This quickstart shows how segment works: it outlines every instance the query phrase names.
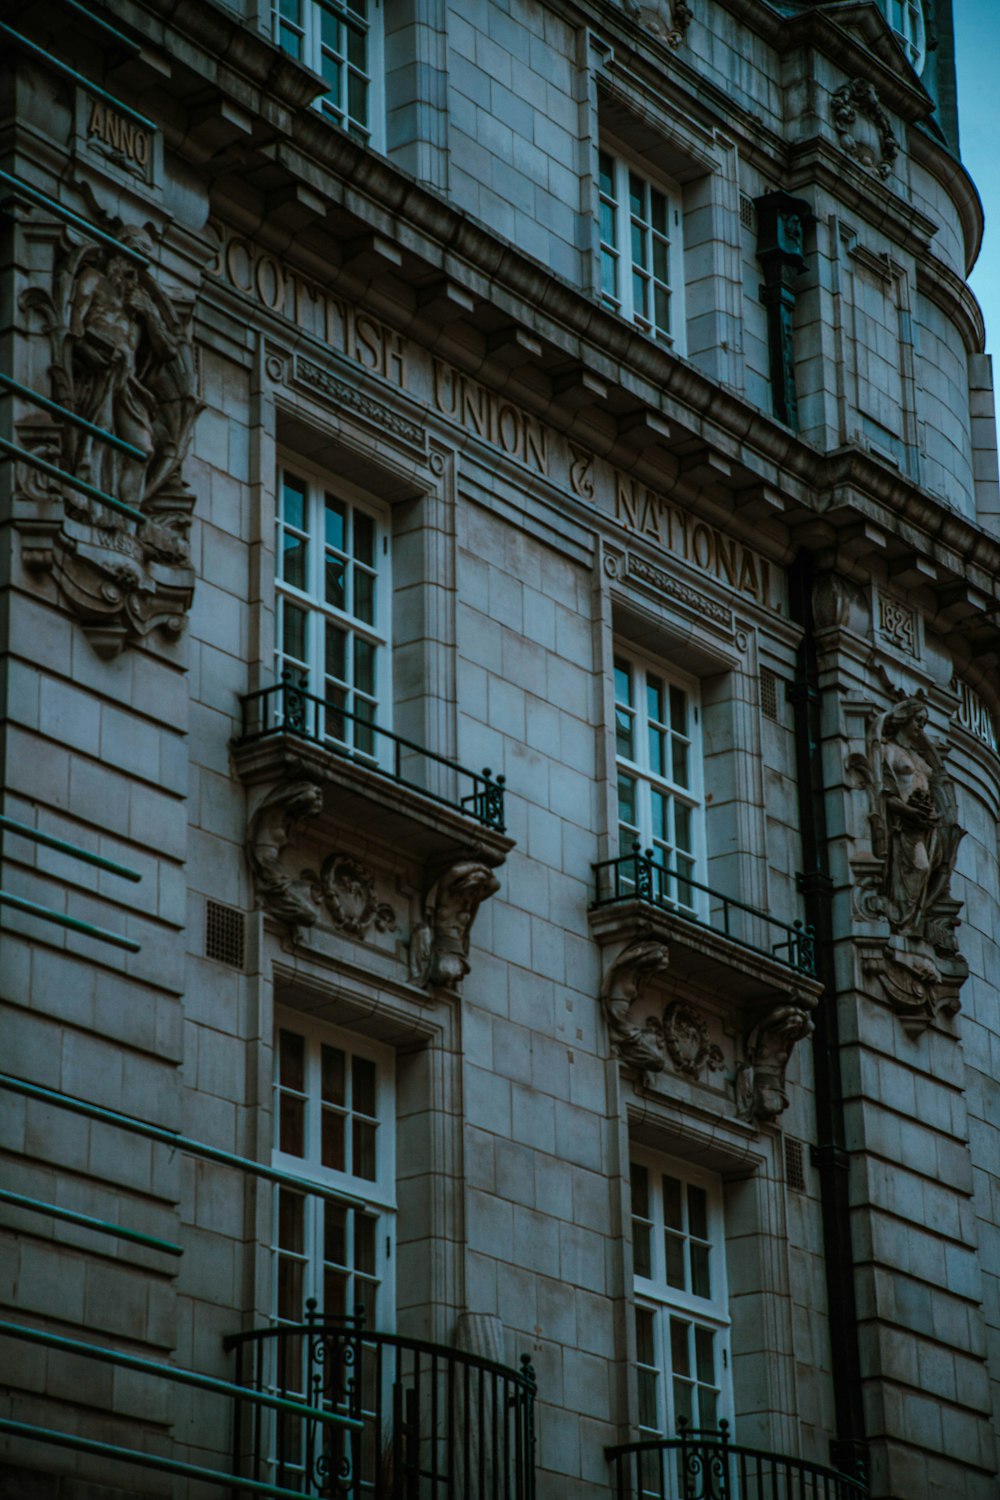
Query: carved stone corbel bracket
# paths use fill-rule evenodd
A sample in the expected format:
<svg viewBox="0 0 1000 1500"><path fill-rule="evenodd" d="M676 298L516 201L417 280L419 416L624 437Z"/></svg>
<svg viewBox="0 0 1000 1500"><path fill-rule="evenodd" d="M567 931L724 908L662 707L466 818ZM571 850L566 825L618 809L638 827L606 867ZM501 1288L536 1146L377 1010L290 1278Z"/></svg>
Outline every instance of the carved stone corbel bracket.
<svg viewBox="0 0 1000 1500"><path fill-rule="evenodd" d="M944 957L919 940L894 936L887 941L866 939L860 945L862 974L877 983L879 996L899 1018L906 1033L915 1039L940 1017L954 1015L960 1008L959 991L968 974L968 965L960 954Z"/></svg>
<svg viewBox="0 0 1000 1500"><path fill-rule="evenodd" d="M786 1070L794 1046L813 1032L814 1025L805 1007L813 1008L815 1001L796 994L787 1002L773 1006L763 1014L744 1039L744 1059L737 1066L735 1085L737 1114L749 1123L770 1123L784 1111L789 1102L785 1087Z"/></svg>
<svg viewBox="0 0 1000 1500"><path fill-rule="evenodd" d="M250 817L247 852L256 906L296 930L300 927L311 927L317 922L318 912L312 899L310 878L296 879L285 868L281 855L302 825L319 817L323 808L322 787L312 779L286 779L266 791Z"/></svg>
<svg viewBox="0 0 1000 1500"><path fill-rule="evenodd" d="M632 1007L644 998L647 986L667 973L669 966L669 950L664 942L641 936L625 946L609 966L602 985L600 1000L609 1031L612 1047L622 1062L644 1076L664 1070L666 1058L662 1027L657 1018L650 1018L640 1026L631 1016Z"/></svg>
<svg viewBox="0 0 1000 1500"><path fill-rule="evenodd" d="M471 929L480 905L498 890L500 883L494 874L489 857L482 851L477 850L449 865L432 883L424 899L424 920L415 926L410 943L410 973L415 982L425 987L455 988L470 970L468 958Z"/></svg>

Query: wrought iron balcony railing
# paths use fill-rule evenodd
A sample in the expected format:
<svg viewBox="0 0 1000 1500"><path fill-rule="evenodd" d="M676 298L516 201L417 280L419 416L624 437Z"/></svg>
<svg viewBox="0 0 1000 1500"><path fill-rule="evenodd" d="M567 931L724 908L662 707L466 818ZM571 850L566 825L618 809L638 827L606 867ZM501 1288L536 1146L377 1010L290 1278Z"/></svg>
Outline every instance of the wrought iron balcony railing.
<svg viewBox="0 0 1000 1500"><path fill-rule="evenodd" d="M600 908L616 902L644 900L663 907L673 915L720 933L745 949L774 959L811 978L817 977L814 929L798 921L790 925L773 918L769 914L704 884L685 871L678 871L658 862L650 848L643 852L637 841L631 853L594 864L596 895L594 906ZM754 938L777 933L781 935L767 946ZM707 915L694 892L708 897Z"/></svg>
<svg viewBox="0 0 1000 1500"><path fill-rule="evenodd" d="M606 1455L612 1466L614 1500L867 1500L869 1491L862 1471L855 1477L808 1461L729 1442L727 1422L720 1422L718 1431L692 1429L680 1418L677 1438L652 1440L606 1448Z"/></svg>
<svg viewBox="0 0 1000 1500"><path fill-rule="evenodd" d="M425 1341L366 1329L360 1318L319 1319L310 1301L307 1322L231 1335L225 1346L236 1351L236 1385L303 1404L301 1417L286 1409L274 1413L249 1405L245 1414L237 1402L234 1417L233 1470L253 1482L293 1488L304 1497L336 1497L351 1500L534 1500L534 1373L527 1355L518 1371L469 1353ZM316 1408L349 1417L357 1425L327 1431L314 1418Z"/></svg>
<svg viewBox="0 0 1000 1500"><path fill-rule="evenodd" d="M368 769L437 802L455 808L498 834L505 831L504 776L494 777L488 767L478 774L408 739L383 728L361 714L354 713L307 691L291 673L285 673L281 682L242 697L242 746L279 734L289 734L319 744L336 755ZM438 788L454 786L453 795Z"/></svg>

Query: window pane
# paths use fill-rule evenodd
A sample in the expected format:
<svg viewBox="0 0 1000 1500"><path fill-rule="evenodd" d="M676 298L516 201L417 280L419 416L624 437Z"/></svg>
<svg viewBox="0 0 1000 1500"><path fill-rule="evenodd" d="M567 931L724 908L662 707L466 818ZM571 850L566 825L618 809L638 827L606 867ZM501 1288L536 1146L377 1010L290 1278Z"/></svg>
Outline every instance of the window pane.
<svg viewBox="0 0 1000 1500"><path fill-rule="evenodd" d="M631 707L632 702L631 689L631 670L625 661L616 660L614 665L615 695L615 701Z"/></svg>
<svg viewBox="0 0 1000 1500"><path fill-rule="evenodd" d="M325 645L326 649L325 666L325 674L341 682L346 681L346 647L347 633L339 627L328 623L325 628Z"/></svg>
<svg viewBox="0 0 1000 1500"><path fill-rule="evenodd" d="M714 1336L711 1329L701 1326L695 1325L695 1339L696 1365L698 1380L704 1384L713 1385L715 1380Z"/></svg>
<svg viewBox="0 0 1000 1500"><path fill-rule="evenodd" d="M710 1255L708 1246L692 1241L690 1245L691 1267L691 1290L695 1295L706 1298L711 1297L710 1268Z"/></svg>
<svg viewBox="0 0 1000 1500"><path fill-rule="evenodd" d="M357 1270L362 1273L374 1275L376 1268L376 1219L372 1216L356 1211L354 1221L355 1232L354 1251L354 1263Z"/></svg>
<svg viewBox="0 0 1000 1500"><path fill-rule="evenodd" d="M303 1100L292 1095L281 1093L279 1101L279 1151L301 1158L304 1156L305 1122L305 1105Z"/></svg>
<svg viewBox="0 0 1000 1500"><path fill-rule="evenodd" d="M345 1118L343 1114L331 1109L323 1110L321 1157L323 1166L336 1170L345 1170Z"/></svg>
<svg viewBox="0 0 1000 1500"><path fill-rule="evenodd" d="M299 1034L282 1029L279 1033L279 1082L284 1087L302 1092L304 1088L304 1038Z"/></svg>
<svg viewBox="0 0 1000 1500"><path fill-rule="evenodd" d="M651 1253L652 1237L651 1226L634 1220L633 1227L633 1247L634 1275L641 1277L648 1278L652 1276L652 1264Z"/></svg>
<svg viewBox="0 0 1000 1500"><path fill-rule="evenodd" d="M284 1255L278 1255L278 1317L287 1321L300 1321L303 1313L303 1263Z"/></svg>
<svg viewBox="0 0 1000 1500"><path fill-rule="evenodd" d="M606 297L618 301L618 275L617 260L606 252L601 253L601 290Z"/></svg>
<svg viewBox="0 0 1000 1500"><path fill-rule="evenodd" d="M718 1425L718 1399L716 1391L703 1387L699 1387L699 1406L698 1423L702 1428L715 1429Z"/></svg>
<svg viewBox="0 0 1000 1500"><path fill-rule="evenodd" d="M614 205L602 198L599 207L599 227L601 240L606 244L615 248L617 244L616 234L615 213Z"/></svg>
<svg viewBox="0 0 1000 1500"><path fill-rule="evenodd" d="M675 686L670 686L670 717L671 727L675 732L687 735L687 716L688 700L687 695L682 689Z"/></svg>
<svg viewBox="0 0 1000 1500"><path fill-rule="evenodd" d="M647 711L649 719L659 724L664 723L664 685L660 678L650 673L647 677L646 689L647 701Z"/></svg>
<svg viewBox="0 0 1000 1500"><path fill-rule="evenodd" d="M688 1191L689 1231L694 1237L704 1240L708 1240L707 1198L704 1189L689 1183Z"/></svg>
<svg viewBox="0 0 1000 1500"><path fill-rule="evenodd" d="M668 334L672 332L670 293L657 286L654 291L655 305L654 309L656 326L661 331Z"/></svg>
<svg viewBox="0 0 1000 1500"><path fill-rule="evenodd" d="M637 1358L640 1363L651 1365L655 1364L654 1313L645 1308L637 1306L635 1310L637 1351Z"/></svg>
<svg viewBox="0 0 1000 1500"><path fill-rule="evenodd" d="M307 585L308 541L287 531L282 533L280 568L280 577L291 586L305 590Z"/></svg>
<svg viewBox="0 0 1000 1500"><path fill-rule="evenodd" d="M634 778L619 774L618 779L618 808L619 818L622 822L634 825L636 821L636 783Z"/></svg>
<svg viewBox="0 0 1000 1500"><path fill-rule="evenodd" d="M669 842L669 834L668 815L669 799L656 790L651 790L651 797L652 833L655 841L664 843Z"/></svg>
<svg viewBox="0 0 1000 1500"><path fill-rule="evenodd" d="M375 562L375 524L373 519L362 511L354 510L354 555L358 561L374 568Z"/></svg>
<svg viewBox="0 0 1000 1500"><path fill-rule="evenodd" d="M356 1056L352 1059L352 1107L356 1112L372 1116L376 1115L376 1071L374 1062L364 1057Z"/></svg>
<svg viewBox="0 0 1000 1500"><path fill-rule="evenodd" d="M282 601L282 647L284 654L301 662L306 661L307 615L304 610L286 599Z"/></svg>
<svg viewBox="0 0 1000 1500"><path fill-rule="evenodd" d="M351 71L348 75L348 113L351 120L362 125L368 125L368 84L361 76Z"/></svg>
<svg viewBox="0 0 1000 1500"><path fill-rule="evenodd" d="M640 217L645 218L646 193L647 185L637 173L629 172L629 204L631 213Z"/></svg>
<svg viewBox="0 0 1000 1500"><path fill-rule="evenodd" d="M609 196L614 196L614 164L613 159L607 152L602 151L598 152L598 171L600 191Z"/></svg>
<svg viewBox="0 0 1000 1500"><path fill-rule="evenodd" d="M360 620L370 624L374 623L375 613L375 575L355 566L354 573L354 599L353 604L355 616Z"/></svg>
<svg viewBox="0 0 1000 1500"><path fill-rule="evenodd" d="M348 1278L345 1274L326 1268L324 1272L324 1315L328 1318L341 1318L348 1314L347 1299Z"/></svg>
<svg viewBox="0 0 1000 1500"><path fill-rule="evenodd" d="M665 1236L666 1278L668 1285L682 1289L686 1289L686 1283L684 1259L684 1240L679 1236L667 1232Z"/></svg>
<svg viewBox="0 0 1000 1500"><path fill-rule="evenodd" d="M680 802L675 800L674 805L674 841L677 848L685 851L690 852L692 847L692 815L690 807Z"/></svg>
<svg viewBox="0 0 1000 1500"><path fill-rule="evenodd" d="M615 716L616 732L616 749L618 754L629 759L634 759L633 736L633 715L621 708L617 708Z"/></svg>
<svg viewBox="0 0 1000 1500"><path fill-rule="evenodd" d="M334 497L327 493L325 504L325 539L328 546L333 547L342 552L346 550L346 527L347 523L346 506Z"/></svg>
<svg viewBox="0 0 1000 1500"><path fill-rule="evenodd" d="M690 786L689 753L689 747L685 742L675 739L672 743L672 773L673 779L677 785L685 787Z"/></svg>
<svg viewBox="0 0 1000 1500"><path fill-rule="evenodd" d="M632 222L630 230L630 241L633 266L644 269L648 269L647 250L647 235L641 227Z"/></svg>
<svg viewBox="0 0 1000 1500"><path fill-rule="evenodd" d="M343 23L333 14L324 8L319 8L321 45L338 53L343 52L343 43L342 39Z"/></svg>
<svg viewBox="0 0 1000 1500"><path fill-rule="evenodd" d="M680 1231L683 1229L682 1184L676 1179L664 1173L663 1179L664 1221L667 1227Z"/></svg>
<svg viewBox="0 0 1000 1500"><path fill-rule="evenodd" d="M305 530L305 487L303 482L286 474L282 490L282 518L287 525L299 530Z"/></svg>
<svg viewBox="0 0 1000 1500"><path fill-rule="evenodd" d="M304 1246L304 1216L305 1200L302 1195L283 1187L278 1188L278 1245L284 1250L302 1253Z"/></svg>
<svg viewBox="0 0 1000 1500"><path fill-rule="evenodd" d="M353 1172L355 1176L372 1181L376 1179L376 1127L368 1122L356 1119L353 1123Z"/></svg>
<svg viewBox="0 0 1000 1500"><path fill-rule="evenodd" d="M657 1372L641 1368L638 1372L639 1422L641 1428L657 1430L658 1426L657 1397Z"/></svg>
<svg viewBox="0 0 1000 1500"><path fill-rule="evenodd" d="M367 694L375 694L375 647L368 641L358 637L355 640L355 659L354 682L356 689Z"/></svg>
<svg viewBox="0 0 1000 1500"><path fill-rule="evenodd" d="M690 1383L682 1380L675 1380L673 1384L674 1400L674 1419L677 1424L683 1417L690 1425L695 1426L695 1419L693 1407L693 1388Z"/></svg>
<svg viewBox="0 0 1000 1500"><path fill-rule="evenodd" d="M656 279L669 285L670 278L669 261L669 245L664 241L656 237L653 242L653 271Z"/></svg>
<svg viewBox="0 0 1000 1500"><path fill-rule="evenodd" d="M650 188L650 221L653 228L658 234L665 235L669 232L668 211L668 205L665 197L658 189Z"/></svg>
<svg viewBox="0 0 1000 1500"><path fill-rule="evenodd" d="M671 1367L674 1375L687 1377L691 1375L689 1346L689 1334L690 1324L680 1319L671 1317L670 1324Z"/></svg>
<svg viewBox="0 0 1000 1500"><path fill-rule="evenodd" d="M321 1049L322 1095L324 1102L341 1106L345 1105L345 1055L343 1050L324 1044Z"/></svg>
<svg viewBox="0 0 1000 1500"><path fill-rule="evenodd" d="M349 62L363 73L367 73L367 58L366 33L363 29L349 23L345 28L347 51L347 55Z"/></svg>
<svg viewBox="0 0 1000 1500"><path fill-rule="evenodd" d="M648 318L649 314L648 299L648 284L647 279L633 272L632 281L633 312L636 317Z"/></svg>
<svg viewBox="0 0 1000 1500"><path fill-rule="evenodd" d="M325 598L327 603L336 608L343 610L346 606L346 565L343 560L327 553L325 564Z"/></svg>
<svg viewBox="0 0 1000 1500"><path fill-rule="evenodd" d="M324 1260L339 1266L345 1266L347 1262L347 1214L349 1210L343 1205L328 1201L324 1205Z"/></svg>
<svg viewBox="0 0 1000 1500"><path fill-rule="evenodd" d="M654 774L662 775L664 768L664 746L665 736L663 732L651 726L648 731L649 768Z"/></svg>
<svg viewBox="0 0 1000 1500"><path fill-rule="evenodd" d="M646 1167L638 1163L632 1162L630 1170L632 1202L632 1211L634 1215L646 1219L650 1218L649 1205L649 1190L648 1171Z"/></svg>

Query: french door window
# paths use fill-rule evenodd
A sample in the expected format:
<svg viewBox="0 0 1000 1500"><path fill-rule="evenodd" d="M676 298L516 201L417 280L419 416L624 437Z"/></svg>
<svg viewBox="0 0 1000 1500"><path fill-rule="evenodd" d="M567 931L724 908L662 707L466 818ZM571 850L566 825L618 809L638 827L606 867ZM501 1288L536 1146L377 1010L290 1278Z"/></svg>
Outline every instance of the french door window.
<svg viewBox="0 0 1000 1500"><path fill-rule="evenodd" d="M636 1151L631 1166L632 1231L635 1286L635 1317L639 1430L643 1440L675 1436L681 1418L693 1428L716 1429L720 1419L731 1417L728 1335L728 1314L721 1195L719 1181L690 1171L686 1166Z"/></svg>
<svg viewBox="0 0 1000 1500"><path fill-rule="evenodd" d="M384 519L334 486L290 468L280 471L277 525L276 673L306 687L322 705L308 716L309 727L319 736L377 759L380 750L372 725L388 726L388 665L387 652L389 584L386 532Z"/></svg>
<svg viewBox="0 0 1000 1500"><path fill-rule="evenodd" d="M381 74L381 10L378 0L272 0L272 32L280 48L321 76L328 87L315 103L325 116L361 140L378 146L376 126L380 112L377 101Z"/></svg>
<svg viewBox="0 0 1000 1500"><path fill-rule="evenodd" d="M684 324L682 266L682 218L678 190L664 182L652 181L621 156L603 148L598 151L598 185L600 257L600 291L602 300L655 339L679 353L684 353Z"/></svg>
<svg viewBox="0 0 1000 1500"><path fill-rule="evenodd" d="M885 0L887 18L911 65L918 74L922 72L926 54L926 28L924 15L923 0Z"/></svg>
<svg viewBox="0 0 1000 1500"><path fill-rule="evenodd" d="M377 1327L390 1312L385 1285L387 1257L391 1251L394 1166L392 1056L329 1030L304 1029L298 1018L279 1025L274 1052L275 1165L303 1180L302 1190L282 1185L277 1189L274 1250L276 1265L275 1318L280 1323L302 1321L310 1297L326 1318L340 1318L362 1312L367 1327ZM310 1191L316 1184L345 1193L343 1199Z"/></svg>
<svg viewBox="0 0 1000 1500"><path fill-rule="evenodd" d="M702 879L703 803L698 695L695 682L670 676L646 662L619 652L614 661L619 855L629 854L637 841L643 852L650 848L657 865L655 896L683 911L701 912L701 894L689 881Z"/></svg>

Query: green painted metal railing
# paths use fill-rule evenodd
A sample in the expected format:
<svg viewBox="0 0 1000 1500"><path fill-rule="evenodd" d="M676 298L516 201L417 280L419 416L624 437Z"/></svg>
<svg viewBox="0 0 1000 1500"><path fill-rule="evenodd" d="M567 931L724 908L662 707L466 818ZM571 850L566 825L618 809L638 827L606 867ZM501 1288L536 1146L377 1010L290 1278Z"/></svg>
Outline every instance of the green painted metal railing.
<svg viewBox="0 0 1000 1500"><path fill-rule="evenodd" d="M41 46L0 21L0 37L27 52L29 56L40 61L84 88L123 115L149 130L155 132L156 125L140 113L82 75Z"/></svg>
<svg viewBox="0 0 1000 1500"><path fill-rule="evenodd" d="M141 524L147 519L142 512L120 501L40 456L32 453L5 438L0 438L0 451L59 480L68 487Z"/></svg>
<svg viewBox="0 0 1000 1500"><path fill-rule="evenodd" d="M0 1417L0 1431L48 1445L62 1447L136 1465L145 1468L221 1485L238 1485L238 1491L275 1498L275 1500L309 1500L301 1490L291 1490L259 1481L249 1480L201 1466L60 1431Z"/></svg>
<svg viewBox="0 0 1000 1500"><path fill-rule="evenodd" d="M149 266L149 258L106 232L98 228L89 221L15 175L0 170L0 185L5 184L17 194L42 207L94 238L114 248L118 253L142 267Z"/></svg>
<svg viewBox="0 0 1000 1500"><path fill-rule="evenodd" d="M20 1209L59 1219L99 1233L179 1257L183 1255L183 1249L175 1243L107 1221L46 1201L32 1198L0 1187L0 1200Z"/></svg>
<svg viewBox="0 0 1000 1500"><path fill-rule="evenodd" d="M309 1194L358 1207L366 1206L363 1199L340 1190L300 1178L292 1174L181 1135L172 1131L11 1075L0 1073L0 1087L105 1123L113 1124L131 1133L145 1137L200 1158L236 1168L265 1179Z"/></svg>
<svg viewBox="0 0 1000 1500"><path fill-rule="evenodd" d="M125 49L131 56L138 56L141 52L141 47L121 31L94 15L78 0L61 0L62 5L83 19L100 32L105 40Z"/></svg>
<svg viewBox="0 0 1000 1500"><path fill-rule="evenodd" d="M9 892L0 890L0 906L7 905L48 922L86 935L133 953L141 951L141 944L134 940ZM7 831L129 880L140 881L141 875L126 867L5 815L0 815L0 832Z"/></svg>
<svg viewBox="0 0 1000 1500"><path fill-rule="evenodd" d="M136 447L9 376L0 370L0 386L6 387L6 392L0 392L0 400L7 391L50 413L58 416L130 457L145 463L149 455Z"/></svg>

